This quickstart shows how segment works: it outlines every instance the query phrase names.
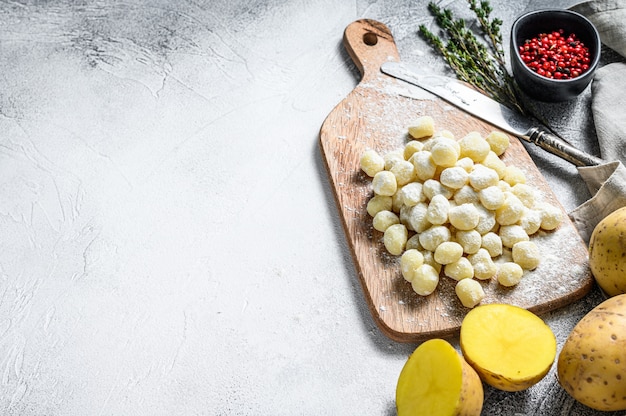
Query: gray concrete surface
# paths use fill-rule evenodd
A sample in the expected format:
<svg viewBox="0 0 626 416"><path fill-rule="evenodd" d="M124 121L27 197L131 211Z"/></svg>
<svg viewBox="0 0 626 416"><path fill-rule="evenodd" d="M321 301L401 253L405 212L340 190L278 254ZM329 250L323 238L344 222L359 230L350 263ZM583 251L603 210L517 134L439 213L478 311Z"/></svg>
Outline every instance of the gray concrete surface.
<svg viewBox="0 0 626 416"><path fill-rule="evenodd" d="M421 60L443 74L446 68L416 34L419 23L432 24L425 1L274 1L19 1L0 1L0 414L9 416L192 415L395 415L394 394L398 374L415 345L395 344L377 329L367 309L338 218L317 141L323 118L357 85L358 73L340 42L345 26L361 17L381 20L393 30L403 60ZM598 415L573 401L558 385L553 370L540 384L517 394L486 388L484 415ZM596 148L587 92L578 102L546 106L546 113L570 142L592 153ZM572 209L589 197L573 166L531 150L565 208ZM545 316L561 345L577 320L602 299L595 291L581 301ZM542 7L543 2L495 0L491 3L507 30L518 13ZM469 16L464 0L441 2ZM569 6L574 2L557 0L556 5Z"/></svg>

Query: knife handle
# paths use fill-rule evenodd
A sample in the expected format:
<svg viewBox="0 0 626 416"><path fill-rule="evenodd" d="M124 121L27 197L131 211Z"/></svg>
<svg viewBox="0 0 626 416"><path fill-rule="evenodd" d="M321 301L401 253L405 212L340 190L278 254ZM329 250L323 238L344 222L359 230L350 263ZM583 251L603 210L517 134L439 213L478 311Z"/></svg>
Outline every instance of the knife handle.
<svg viewBox="0 0 626 416"><path fill-rule="evenodd" d="M523 138L530 142L535 144L551 153L556 155L572 163L577 166L596 166L607 162L602 159L594 156L573 147L556 136L536 127L532 127Z"/></svg>

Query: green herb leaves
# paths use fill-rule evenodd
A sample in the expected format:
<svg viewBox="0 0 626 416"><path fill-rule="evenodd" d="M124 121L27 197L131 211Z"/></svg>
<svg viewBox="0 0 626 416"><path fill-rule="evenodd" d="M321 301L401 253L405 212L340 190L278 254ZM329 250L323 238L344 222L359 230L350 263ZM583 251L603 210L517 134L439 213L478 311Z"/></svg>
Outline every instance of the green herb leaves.
<svg viewBox="0 0 626 416"><path fill-rule="evenodd" d="M447 41L434 34L424 25L420 25L419 32L422 37L429 42L431 46L441 54L458 78L470 84L499 102L524 114L528 113L521 99L514 79L507 71L501 31L502 20L491 17L492 8L488 1L467 0L471 10L475 13L484 41L479 40L471 29L467 27L464 20L455 18L451 10L440 7L433 2L429 3L428 8Z"/></svg>

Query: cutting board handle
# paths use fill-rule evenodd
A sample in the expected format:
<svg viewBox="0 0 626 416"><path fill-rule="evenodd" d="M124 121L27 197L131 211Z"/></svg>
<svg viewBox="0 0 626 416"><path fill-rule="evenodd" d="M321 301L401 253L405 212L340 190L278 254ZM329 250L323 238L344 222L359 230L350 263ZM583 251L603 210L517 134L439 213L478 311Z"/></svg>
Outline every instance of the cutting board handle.
<svg viewBox="0 0 626 416"><path fill-rule="evenodd" d="M387 61L400 61L399 54L394 39L390 30L385 24L371 19L362 19L354 22L347 26L344 32L344 44L347 51L361 73L363 82L380 74L380 66Z"/></svg>

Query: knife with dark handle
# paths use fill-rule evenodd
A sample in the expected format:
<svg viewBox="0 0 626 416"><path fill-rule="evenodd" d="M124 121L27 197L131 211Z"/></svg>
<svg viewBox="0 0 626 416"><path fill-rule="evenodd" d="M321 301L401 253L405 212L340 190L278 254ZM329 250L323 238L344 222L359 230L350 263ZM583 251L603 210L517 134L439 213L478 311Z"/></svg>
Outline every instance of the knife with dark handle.
<svg viewBox="0 0 626 416"><path fill-rule="evenodd" d="M501 104L458 80L440 75L427 74L415 65L399 62L388 61L381 65L381 71L386 74L419 87L443 99L453 105L527 142L531 143L578 166L594 166L606 163L603 159L594 156L577 149L553 134L549 133L547 129L535 123L521 114Z"/></svg>

